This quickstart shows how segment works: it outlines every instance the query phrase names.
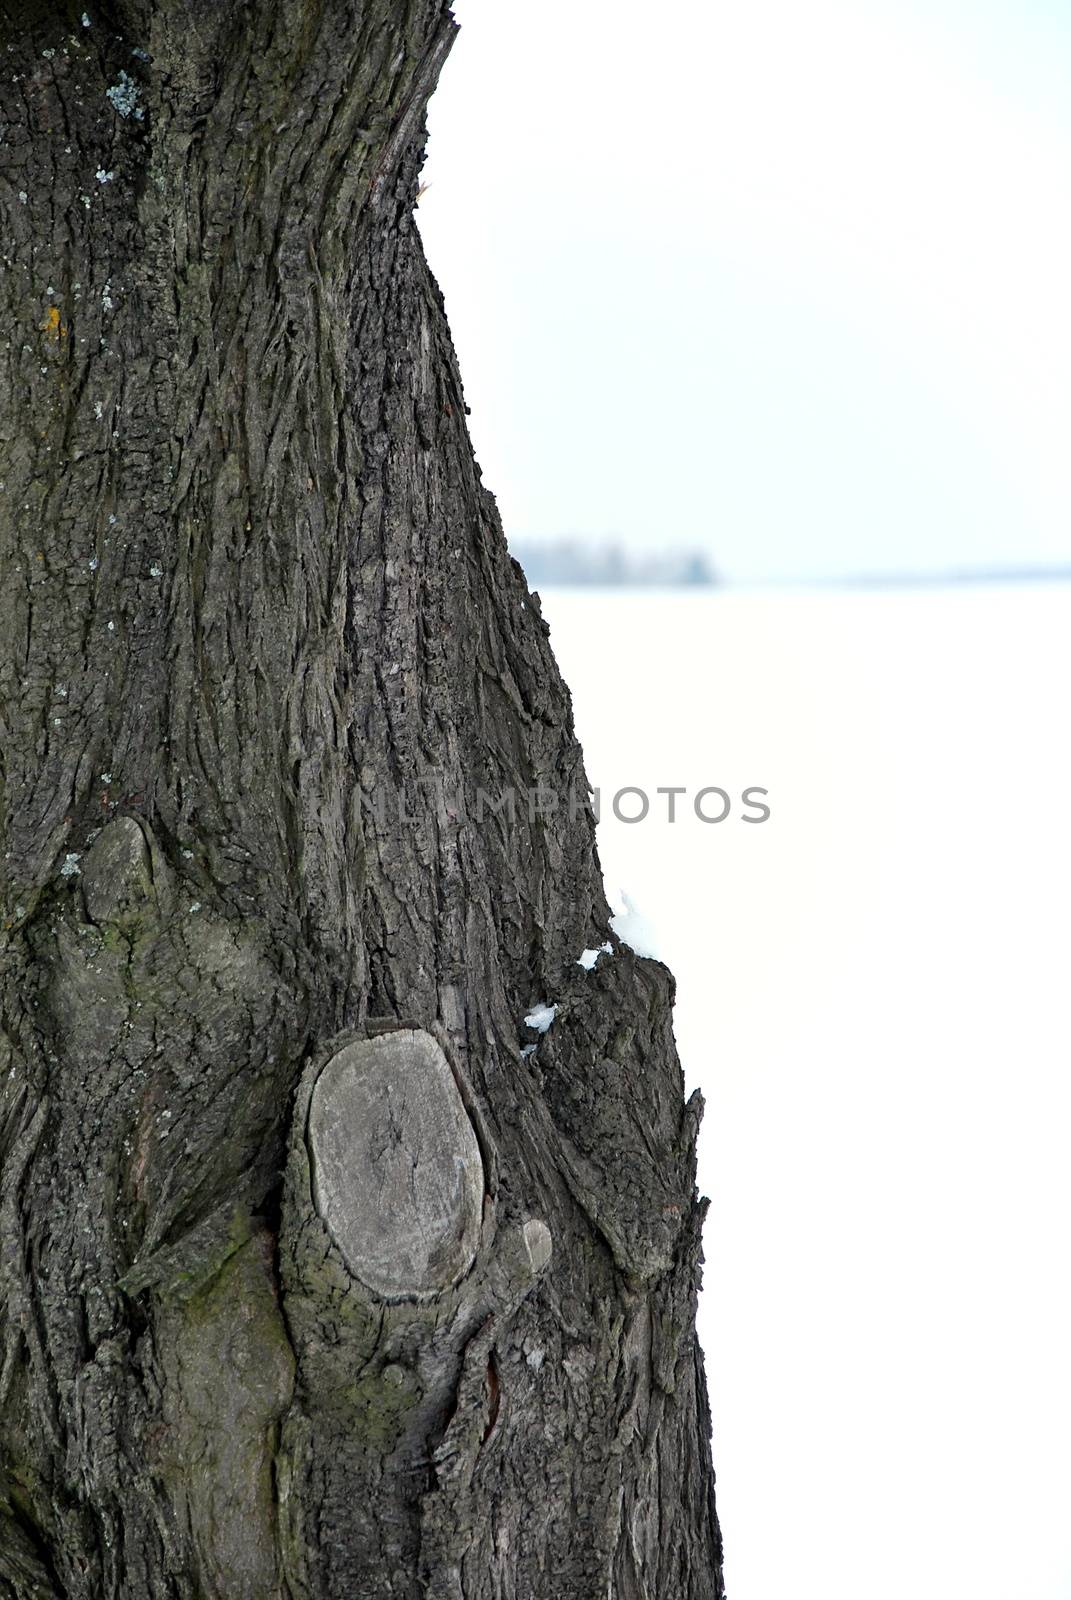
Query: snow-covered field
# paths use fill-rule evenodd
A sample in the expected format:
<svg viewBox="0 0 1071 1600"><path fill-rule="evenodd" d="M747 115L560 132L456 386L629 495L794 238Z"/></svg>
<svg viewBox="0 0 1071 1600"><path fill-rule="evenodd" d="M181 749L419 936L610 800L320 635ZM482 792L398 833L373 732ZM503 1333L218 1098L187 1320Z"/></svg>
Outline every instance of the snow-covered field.
<svg viewBox="0 0 1071 1600"><path fill-rule="evenodd" d="M730 1600L1066 1600L1071 1596L1071 1021L1071 770L1066 707L1071 671L1071 585L866 592L547 593L542 597L594 783L603 789L602 857L611 899L623 888L679 982L677 1030L686 1076L708 1099L699 1180L712 1199L700 1333L708 1355ZM613 820L609 799L627 785L647 791L651 814L632 826ZM712 785L728 791L733 809L718 825L695 819L694 793ZM738 797L748 785L768 788L769 821L744 823ZM670 826L664 787L685 786ZM724 808L717 795L702 800L709 816Z"/></svg>

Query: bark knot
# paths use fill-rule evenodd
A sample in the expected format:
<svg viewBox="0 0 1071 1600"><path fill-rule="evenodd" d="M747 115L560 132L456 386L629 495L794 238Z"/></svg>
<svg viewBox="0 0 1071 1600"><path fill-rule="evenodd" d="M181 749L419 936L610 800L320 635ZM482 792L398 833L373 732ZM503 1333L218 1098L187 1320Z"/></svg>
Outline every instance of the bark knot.
<svg viewBox="0 0 1071 1600"><path fill-rule="evenodd" d="M351 1042L329 1059L318 1076L310 1099L307 1130L315 1205L354 1276L382 1299L424 1298L453 1286L470 1270L479 1244L485 1176L478 1140L443 1050L430 1034L414 1028Z"/></svg>

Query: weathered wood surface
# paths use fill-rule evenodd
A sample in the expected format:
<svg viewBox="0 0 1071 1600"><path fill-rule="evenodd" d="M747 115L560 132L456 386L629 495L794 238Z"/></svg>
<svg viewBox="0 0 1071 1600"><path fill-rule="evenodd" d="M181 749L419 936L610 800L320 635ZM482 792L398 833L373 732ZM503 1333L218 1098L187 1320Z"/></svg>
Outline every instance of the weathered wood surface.
<svg viewBox="0 0 1071 1600"><path fill-rule="evenodd" d="M620 947L587 973L576 957L606 937L607 915L588 817L478 811L479 791L585 791L565 687L474 460L442 305L412 220L425 106L454 30L439 0L112 0L98 8L0 1L0 1596L172 1600L446 1596L471 1600L716 1600L722 1585L703 1379L693 1331L701 1214L693 1186L698 1103L685 1104L672 1036L670 975ZM372 1140L379 1103L359 1074L378 1059L397 1092L399 1146L425 1171L404 1204ZM532 1055L523 1015L547 997L560 1009Z"/></svg>
<svg viewBox="0 0 1071 1600"><path fill-rule="evenodd" d="M486 1179L478 1141L443 1049L430 1034L408 1028L345 1044L318 1072L310 1093L306 1133L313 1179L311 1198L354 1277L384 1301L433 1297L454 1286L471 1269L478 1244Z"/></svg>

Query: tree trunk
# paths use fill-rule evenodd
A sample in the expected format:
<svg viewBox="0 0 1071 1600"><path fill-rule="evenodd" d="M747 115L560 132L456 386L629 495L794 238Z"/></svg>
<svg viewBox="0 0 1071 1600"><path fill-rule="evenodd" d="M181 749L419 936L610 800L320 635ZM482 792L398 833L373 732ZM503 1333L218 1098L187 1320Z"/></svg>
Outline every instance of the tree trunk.
<svg viewBox="0 0 1071 1600"><path fill-rule="evenodd" d="M684 1103L666 970L616 944L589 972L576 959L609 937L581 757L544 626L474 463L444 311L412 220L426 105L455 28L437 0L90 0L0 0L0 641L0 823L4 872L0 963L0 1595L243 1600L430 1596L488 1600L715 1600L723 1593L704 1387L694 1328L702 1211L693 1186L699 1098ZM544 1000L559 1008L543 1034L523 1021Z"/></svg>

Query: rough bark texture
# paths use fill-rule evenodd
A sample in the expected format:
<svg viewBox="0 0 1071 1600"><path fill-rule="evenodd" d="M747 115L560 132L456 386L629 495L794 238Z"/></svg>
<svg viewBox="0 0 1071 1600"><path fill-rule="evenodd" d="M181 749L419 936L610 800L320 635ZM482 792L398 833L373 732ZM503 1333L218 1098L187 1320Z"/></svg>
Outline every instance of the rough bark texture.
<svg viewBox="0 0 1071 1600"><path fill-rule="evenodd" d="M0 1596L251 1600L437 1596L484 1600L716 1600L722 1588L703 1378L693 1333L701 1212L693 1185L698 1103L684 1104L666 970L619 947L588 973L576 957L608 936L589 816L481 810L479 791L587 792L565 688L473 457L443 308L412 218L425 108L454 29L438 0L112 0L107 6L0 0L0 854ZM526 1030L523 1015L544 998L560 1006L549 1033Z"/></svg>

